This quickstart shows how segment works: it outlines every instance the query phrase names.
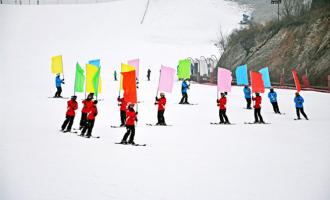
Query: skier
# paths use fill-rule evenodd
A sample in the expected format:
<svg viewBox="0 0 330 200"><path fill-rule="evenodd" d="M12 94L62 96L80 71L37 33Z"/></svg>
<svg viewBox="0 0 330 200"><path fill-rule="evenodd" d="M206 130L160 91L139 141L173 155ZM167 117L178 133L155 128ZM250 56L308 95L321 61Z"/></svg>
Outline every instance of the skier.
<svg viewBox="0 0 330 200"><path fill-rule="evenodd" d="M115 69L114 74L114 80L117 81L117 73Z"/></svg>
<svg viewBox="0 0 330 200"><path fill-rule="evenodd" d="M247 104L247 109L252 109L251 106L251 90L248 85L245 85L244 89L243 90Z"/></svg>
<svg viewBox="0 0 330 200"><path fill-rule="evenodd" d="M149 68L147 71L147 75L148 81L150 81L150 77L151 71Z"/></svg>
<svg viewBox="0 0 330 200"><path fill-rule="evenodd" d="M62 90L61 84L65 84L64 81L65 80L60 78L60 74L57 74L55 80L55 82L57 90L54 96L54 98L62 98L61 94Z"/></svg>
<svg viewBox="0 0 330 200"><path fill-rule="evenodd" d="M266 123L264 122L262 117L261 114L261 104L262 98L259 93L256 93L256 97L252 97L252 100L255 101L254 108L254 113L255 119L254 123L264 123L262 124Z"/></svg>
<svg viewBox="0 0 330 200"><path fill-rule="evenodd" d="M277 98L277 94L272 87L271 89L270 87L270 92L268 94L268 98L269 98L271 103L273 107L274 112L276 113L281 114L281 113L278 106Z"/></svg>
<svg viewBox="0 0 330 200"><path fill-rule="evenodd" d="M83 128L81 133L80 136L84 136L87 130L87 133L85 137L90 138L92 135L92 131L94 126L95 120L96 115L97 117L98 111L96 106L98 102L97 100L94 100L92 105L88 110L87 117L87 121Z"/></svg>
<svg viewBox="0 0 330 200"><path fill-rule="evenodd" d="M118 96L117 101L119 102L118 105L119 107L120 105L120 113L121 123L120 127L121 127L125 126L126 116L127 103L124 98L120 98L120 96Z"/></svg>
<svg viewBox="0 0 330 200"><path fill-rule="evenodd" d="M138 121L137 116L138 113L134 111L134 105L133 103L129 103L128 108L126 114L126 125L127 131L124 136L121 142L121 144L130 144L134 145L135 127L135 121ZM128 143L127 143L126 139L130 136Z"/></svg>
<svg viewBox="0 0 330 200"><path fill-rule="evenodd" d="M226 103L227 101L225 93L221 93L221 98L219 99L217 99L217 106L219 106L219 110L220 124L230 124L230 123L226 114Z"/></svg>
<svg viewBox="0 0 330 200"><path fill-rule="evenodd" d="M93 100L92 102L93 96L95 94L91 93L90 93L85 100L82 101L83 105L81 116L80 125L79 130L81 130L85 125L87 121L87 115L88 111L93 105Z"/></svg>
<svg viewBox="0 0 330 200"><path fill-rule="evenodd" d="M187 91L189 88L190 86L191 85L186 82L188 79L185 79L182 83L181 92L182 94L182 98L179 104L189 104L188 100L188 96Z"/></svg>
<svg viewBox="0 0 330 200"><path fill-rule="evenodd" d="M157 121L156 125L162 125L166 126L164 115L166 102L165 94L162 91L160 94L160 98L156 97L155 99L156 99L155 105L158 105L158 111L157 115L158 123Z"/></svg>
<svg viewBox="0 0 330 200"><path fill-rule="evenodd" d="M73 96L70 98L72 99L67 102L67 107L66 118L64 122L61 127L61 130L64 132L70 132L74 121L75 115L75 110L79 109L78 108L78 105L76 101L77 96ZM66 131L65 129L66 127Z"/></svg>
<svg viewBox="0 0 330 200"><path fill-rule="evenodd" d="M296 113L298 118L296 119L300 120L301 119L300 116L300 112L303 115L306 120L308 120L308 118L304 111L303 106L304 100L302 96L299 96L301 95L297 92L296 92L294 100L296 109Z"/></svg>

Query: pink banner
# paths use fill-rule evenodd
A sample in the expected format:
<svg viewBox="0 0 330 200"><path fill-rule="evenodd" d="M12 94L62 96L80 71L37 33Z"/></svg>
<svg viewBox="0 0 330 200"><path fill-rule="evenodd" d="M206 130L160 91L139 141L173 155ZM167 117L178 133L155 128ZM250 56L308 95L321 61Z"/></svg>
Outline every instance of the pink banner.
<svg viewBox="0 0 330 200"><path fill-rule="evenodd" d="M218 91L223 92L230 92L231 90L232 75L231 71L223 68L218 68L218 81L217 88L218 86Z"/></svg>
<svg viewBox="0 0 330 200"><path fill-rule="evenodd" d="M135 67L136 75L137 79L139 79L139 59L132 59L134 60L129 60L128 63L128 65L134 66Z"/></svg>
<svg viewBox="0 0 330 200"><path fill-rule="evenodd" d="M168 92L172 92L173 85L175 72L175 69L168 67L162 65L161 68L159 83L158 89L159 91Z"/></svg>

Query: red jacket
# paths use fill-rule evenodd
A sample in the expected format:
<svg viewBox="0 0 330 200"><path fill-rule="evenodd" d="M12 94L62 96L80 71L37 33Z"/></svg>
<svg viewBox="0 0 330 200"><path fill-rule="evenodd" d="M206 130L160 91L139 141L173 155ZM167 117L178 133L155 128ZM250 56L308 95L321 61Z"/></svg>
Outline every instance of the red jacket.
<svg viewBox="0 0 330 200"><path fill-rule="evenodd" d="M120 110L122 111L126 111L127 107L127 102L123 99L125 98L118 98L117 101L121 103L120 106Z"/></svg>
<svg viewBox="0 0 330 200"><path fill-rule="evenodd" d="M137 120L136 111L135 113L134 109L128 110L130 109L127 109L126 114L126 125L133 126L135 125L135 121Z"/></svg>
<svg viewBox="0 0 330 200"><path fill-rule="evenodd" d="M255 103L254 108L261 108L261 104L262 98L261 96L256 96L258 97L253 97L252 100L256 102Z"/></svg>
<svg viewBox="0 0 330 200"><path fill-rule="evenodd" d="M158 105L158 110L160 110L158 111L165 110L166 100L166 98L164 97L161 98L156 100L158 101L156 102Z"/></svg>
<svg viewBox="0 0 330 200"><path fill-rule="evenodd" d="M67 116L71 116L71 117L75 116L75 110L79 109L78 108L78 106L77 102L71 99L71 101L70 99L67 103L68 107L67 105L67 110L66 114Z"/></svg>
<svg viewBox="0 0 330 200"><path fill-rule="evenodd" d="M90 120L95 120L95 118L98 113L98 111L96 105L93 104L93 105L89 110L87 114L87 119Z"/></svg>
<svg viewBox="0 0 330 200"><path fill-rule="evenodd" d="M88 100L86 99L82 101L83 104L82 113L88 113L88 112L90 109L94 104L92 100Z"/></svg>
<svg viewBox="0 0 330 200"><path fill-rule="evenodd" d="M227 108L225 106L227 101L226 97L221 97L218 101L218 105L220 110L224 110Z"/></svg>

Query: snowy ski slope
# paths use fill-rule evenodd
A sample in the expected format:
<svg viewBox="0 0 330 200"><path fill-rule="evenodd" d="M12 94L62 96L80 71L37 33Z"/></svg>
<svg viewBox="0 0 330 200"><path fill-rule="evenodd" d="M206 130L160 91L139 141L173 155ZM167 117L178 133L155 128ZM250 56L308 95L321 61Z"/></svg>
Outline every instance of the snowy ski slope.
<svg viewBox="0 0 330 200"><path fill-rule="evenodd" d="M219 23L228 31L234 28L240 19L242 10L230 3L219 0L203 0L151 1L144 23L139 25L147 1L137 0L123 0L105 4L87 5L0 6L0 67L1 71L0 86L1 97L0 134L0 199L9 200L22 199L26 200L45 199L49 200L68 199L168 200L179 199L197 200L201 199L216 200L220 199L233 200L247 199L260 200L330 200L330 168L329 94L312 92L302 92L305 102L305 110L311 121L294 121L295 113L293 101L294 91L277 89L280 109L287 115L274 115L267 97L263 94L262 115L269 125L244 125L245 121L253 121L253 111L243 109L245 102L241 87L234 87L228 98L227 113L230 121L237 124L230 126L212 126L208 123L218 121L218 109L216 105L216 87L192 84L188 101L199 104L195 106L183 106L177 104L180 99L180 82L176 82L173 93L166 95L168 101L165 114L166 121L171 127L147 127L145 123L155 123L157 107L153 104L157 88L158 70L161 64L176 67L178 58L215 54L217 50L212 46ZM63 54L66 83L63 87L63 96L71 96L73 91L74 67L76 62L85 63L90 59L101 58L103 85L102 101L98 104L99 114L96 119L93 135L102 137L98 139L89 139L78 137L74 134L63 134L58 131L64 119L67 100L46 98L55 94L54 78L50 73L50 56ZM118 83L112 80L113 69L119 69L120 63L133 58L141 58L139 101L139 119L136 130L136 143L147 143L146 147L123 146L113 144L121 140L125 130L109 128L119 124L119 110L116 100L118 93ZM79 107L73 127L78 126L83 95L79 94ZM152 81L146 82L146 71L150 66ZM200 12L194 12L198 7Z"/></svg>

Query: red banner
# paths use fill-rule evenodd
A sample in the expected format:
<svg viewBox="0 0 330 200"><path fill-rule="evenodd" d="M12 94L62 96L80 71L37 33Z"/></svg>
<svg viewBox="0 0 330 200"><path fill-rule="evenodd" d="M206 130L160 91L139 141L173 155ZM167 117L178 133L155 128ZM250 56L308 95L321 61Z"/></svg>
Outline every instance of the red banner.
<svg viewBox="0 0 330 200"><path fill-rule="evenodd" d="M133 103L137 103L137 99L136 82L136 76L135 69L134 71L124 72L122 72L123 80L124 99L126 102Z"/></svg>
<svg viewBox="0 0 330 200"><path fill-rule="evenodd" d="M297 71L296 70L292 70L292 73L294 80L297 91L298 92L300 92L301 88L301 87L297 73Z"/></svg>
<svg viewBox="0 0 330 200"><path fill-rule="evenodd" d="M262 78L262 74L258 72L256 72L250 71L250 75L252 90L253 93L264 93L265 89L264 87L264 83Z"/></svg>

